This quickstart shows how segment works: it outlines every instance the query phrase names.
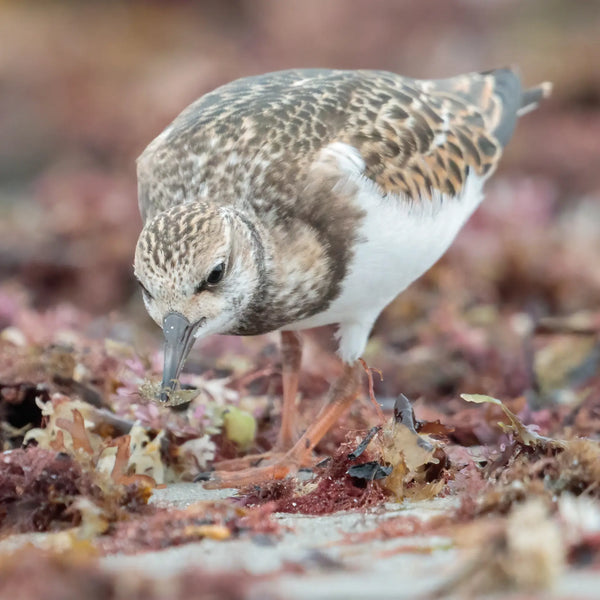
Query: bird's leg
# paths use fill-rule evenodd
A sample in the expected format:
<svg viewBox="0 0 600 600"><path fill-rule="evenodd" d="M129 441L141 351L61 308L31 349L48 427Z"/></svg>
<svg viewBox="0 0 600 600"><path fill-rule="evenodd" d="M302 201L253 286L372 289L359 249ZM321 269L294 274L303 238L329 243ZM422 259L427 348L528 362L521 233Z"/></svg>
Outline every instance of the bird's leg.
<svg viewBox="0 0 600 600"><path fill-rule="evenodd" d="M352 403L357 397L359 390L362 367L360 363L356 362L344 365L344 369L341 375L332 385L328 393L327 401L313 422L286 456L296 461L302 466L307 466L310 462L310 458L314 449L326 434L349 409Z"/></svg>
<svg viewBox="0 0 600 600"><path fill-rule="evenodd" d="M315 420L301 437L287 453L270 464L262 465L237 471L215 471L205 488L239 487L252 484L257 484L272 480L279 480L303 467L312 465L312 451L325 435L349 408L358 394L362 365L357 361L351 364L345 364L342 375L334 383L330 389L326 403Z"/></svg>
<svg viewBox="0 0 600 600"><path fill-rule="evenodd" d="M302 352L302 342L299 334L293 331L281 331L281 338L283 394L282 419L281 426L277 442L276 449L283 451L289 450L298 438L297 431L298 412L296 404L296 399L298 388L299 374Z"/></svg>
<svg viewBox="0 0 600 600"><path fill-rule="evenodd" d="M255 467L264 461L278 455L282 455L292 447L298 438L297 427L298 411L296 405L296 401L302 350L302 342L298 333L290 331L281 331L281 338L283 394L282 419L277 442L273 450L268 452L248 455L238 458L221 461L216 465L219 470L230 471L236 471L250 467Z"/></svg>

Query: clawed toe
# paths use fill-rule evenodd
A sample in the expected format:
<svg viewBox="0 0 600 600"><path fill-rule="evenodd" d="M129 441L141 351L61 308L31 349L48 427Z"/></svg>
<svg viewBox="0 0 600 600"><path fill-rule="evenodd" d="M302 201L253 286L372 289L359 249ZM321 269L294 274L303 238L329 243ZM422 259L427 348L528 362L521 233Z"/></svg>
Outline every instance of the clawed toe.
<svg viewBox="0 0 600 600"><path fill-rule="evenodd" d="M246 468L238 471L234 471L218 470L210 473L210 479L203 484L206 489L239 488L249 485L262 484L271 481L281 480L291 474L296 473L299 467L292 462L280 461L270 465Z"/></svg>
<svg viewBox="0 0 600 600"><path fill-rule="evenodd" d="M238 471L246 469L258 467L259 466L266 461L271 460L277 456L274 452L266 452L265 453L249 455L243 457L232 459L223 460L215 463L215 469L219 471Z"/></svg>
<svg viewBox="0 0 600 600"><path fill-rule="evenodd" d="M270 452L257 455L251 455L237 459L222 461L215 464L215 470L211 472L204 472L197 475L194 481L203 482L206 489L236 488L244 487L248 485L259 485L271 481L282 480L288 476L296 474L301 468L312 468L318 461L309 450L300 452L297 450L284 453Z"/></svg>

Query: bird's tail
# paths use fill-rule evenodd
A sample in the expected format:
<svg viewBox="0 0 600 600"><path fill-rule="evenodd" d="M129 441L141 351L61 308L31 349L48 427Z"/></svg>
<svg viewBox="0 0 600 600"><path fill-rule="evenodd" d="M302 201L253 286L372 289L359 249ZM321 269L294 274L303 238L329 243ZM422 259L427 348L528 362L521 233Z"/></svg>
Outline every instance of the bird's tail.
<svg viewBox="0 0 600 600"><path fill-rule="evenodd" d="M535 109L543 99L548 98L551 94L553 86L551 82L545 82L537 86L523 91L521 95L521 100L520 107L517 111L517 115L520 117Z"/></svg>

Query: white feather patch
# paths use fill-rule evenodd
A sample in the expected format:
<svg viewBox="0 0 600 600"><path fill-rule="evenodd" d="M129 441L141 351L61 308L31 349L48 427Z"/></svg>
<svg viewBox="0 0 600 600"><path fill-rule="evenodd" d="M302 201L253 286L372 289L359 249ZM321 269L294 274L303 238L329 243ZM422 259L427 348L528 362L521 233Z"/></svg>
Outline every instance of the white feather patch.
<svg viewBox="0 0 600 600"><path fill-rule="evenodd" d="M358 191L353 201L367 213L359 231L359 238L340 294L325 311L287 327L285 329L301 329L335 323L340 324L338 353L344 361L351 362L361 357L371 328L379 313L400 293L434 264L448 248L463 225L481 202L484 178L471 173L468 177L459 197L450 197L440 193L434 195L432 200L413 200L390 195L384 195L374 182L363 176L364 162L358 151L350 145L336 142L324 150L337 158L340 169L347 175L340 183L347 183L348 179L357 185Z"/></svg>

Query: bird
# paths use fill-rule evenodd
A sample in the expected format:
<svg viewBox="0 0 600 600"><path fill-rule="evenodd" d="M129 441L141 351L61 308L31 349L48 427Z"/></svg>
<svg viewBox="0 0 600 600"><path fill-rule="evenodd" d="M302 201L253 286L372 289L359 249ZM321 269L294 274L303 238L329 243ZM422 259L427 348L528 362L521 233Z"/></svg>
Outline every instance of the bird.
<svg viewBox="0 0 600 600"><path fill-rule="evenodd" d="M143 225L135 250L134 273L141 286L145 308L164 333L164 365L160 400L168 402L195 340L212 334L257 335L279 330L281 338L283 390L282 424L275 448L260 465L213 472L213 485L230 487L282 478L310 463L314 448L358 396L362 371L361 357L375 320L384 308L440 258L483 199L483 185L495 170L520 116L535 108L552 90L549 82L524 90L516 70L506 68L430 80L416 79L374 70L295 69L242 78L219 87L190 104L145 149L137 161L138 199ZM296 400L302 351L301 330L336 324L337 353L343 366L316 420L298 437Z"/></svg>

